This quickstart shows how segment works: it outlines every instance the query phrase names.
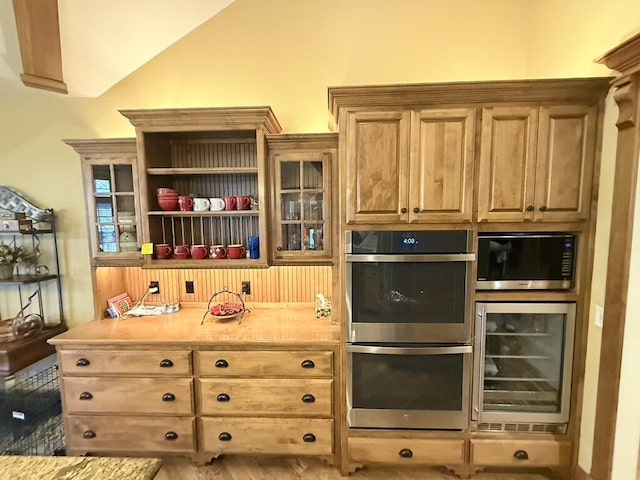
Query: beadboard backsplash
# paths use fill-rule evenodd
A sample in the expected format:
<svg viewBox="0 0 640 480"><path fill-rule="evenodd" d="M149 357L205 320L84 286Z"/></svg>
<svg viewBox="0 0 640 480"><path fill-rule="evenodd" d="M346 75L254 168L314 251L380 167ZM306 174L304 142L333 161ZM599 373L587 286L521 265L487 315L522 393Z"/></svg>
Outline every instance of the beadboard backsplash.
<svg viewBox="0 0 640 480"><path fill-rule="evenodd" d="M161 293L147 296L149 303L170 303L178 301L182 303L196 302L207 302L212 295L227 286L229 290L240 293L243 281L249 281L251 285L251 294L246 297L247 302L313 302L317 293L322 293L331 297L332 287L332 266L275 266L263 269L144 269L137 267L101 267L96 269L96 291L100 295L96 299L101 311L106 310L106 299L125 291L135 301L139 300L146 291L150 281L159 281ZM192 281L194 285L194 294L186 293L186 281Z"/></svg>

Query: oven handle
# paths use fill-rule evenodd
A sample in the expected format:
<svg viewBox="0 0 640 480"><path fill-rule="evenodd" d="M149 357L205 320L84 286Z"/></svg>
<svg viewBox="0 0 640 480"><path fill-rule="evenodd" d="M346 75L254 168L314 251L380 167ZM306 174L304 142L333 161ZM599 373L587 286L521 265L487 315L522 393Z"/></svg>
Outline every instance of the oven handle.
<svg viewBox="0 0 640 480"><path fill-rule="evenodd" d="M391 263L398 262L408 263L431 262L465 262L474 261L476 258L475 254L418 254L420 255L406 254L399 255L393 254L346 254L346 262L387 262Z"/></svg>
<svg viewBox="0 0 640 480"><path fill-rule="evenodd" d="M354 353L384 354L397 355L431 355L454 354L467 354L472 353L472 346L468 345L454 346L414 347L392 347L348 344L346 348L347 352Z"/></svg>

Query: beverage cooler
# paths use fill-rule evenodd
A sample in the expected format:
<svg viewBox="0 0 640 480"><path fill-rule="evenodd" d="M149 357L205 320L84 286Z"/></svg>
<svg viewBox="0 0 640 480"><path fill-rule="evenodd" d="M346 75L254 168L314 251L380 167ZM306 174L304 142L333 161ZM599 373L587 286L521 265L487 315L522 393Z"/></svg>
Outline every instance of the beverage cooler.
<svg viewBox="0 0 640 480"><path fill-rule="evenodd" d="M476 341L474 357L475 378L472 419L477 430L531 432L564 433L569 419L570 397L575 320L575 303L476 303Z"/></svg>

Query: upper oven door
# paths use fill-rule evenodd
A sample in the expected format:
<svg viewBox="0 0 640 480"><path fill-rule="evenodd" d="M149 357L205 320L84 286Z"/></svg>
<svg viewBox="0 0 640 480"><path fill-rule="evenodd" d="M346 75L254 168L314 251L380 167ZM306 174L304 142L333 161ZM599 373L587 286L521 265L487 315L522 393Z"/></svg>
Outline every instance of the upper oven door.
<svg viewBox="0 0 640 480"><path fill-rule="evenodd" d="M469 343L471 338L470 316L472 285L470 272L475 255L471 254L403 255L357 255L351 254L346 256L347 296L347 308L350 342L356 343L379 342Z"/></svg>

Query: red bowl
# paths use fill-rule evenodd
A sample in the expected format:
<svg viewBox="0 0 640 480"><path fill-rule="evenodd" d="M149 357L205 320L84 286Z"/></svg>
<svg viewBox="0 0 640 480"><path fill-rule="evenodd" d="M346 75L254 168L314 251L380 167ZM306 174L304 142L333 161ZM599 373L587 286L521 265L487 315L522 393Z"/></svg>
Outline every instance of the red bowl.
<svg viewBox="0 0 640 480"><path fill-rule="evenodd" d="M161 188L157 188L157 194L158 196L163 195L174 195L178 196L179 194L180 193L175 190L170 188L163 187L159 187Z"/></svg>
<svg viewBox="0 0 640 480"><path fill-rule="evenodd" d="M178 210L179 206L177 200L175 201L164 200L160 200L159 199L158 204L161 209L165 211L174 211Z"/></svg>

